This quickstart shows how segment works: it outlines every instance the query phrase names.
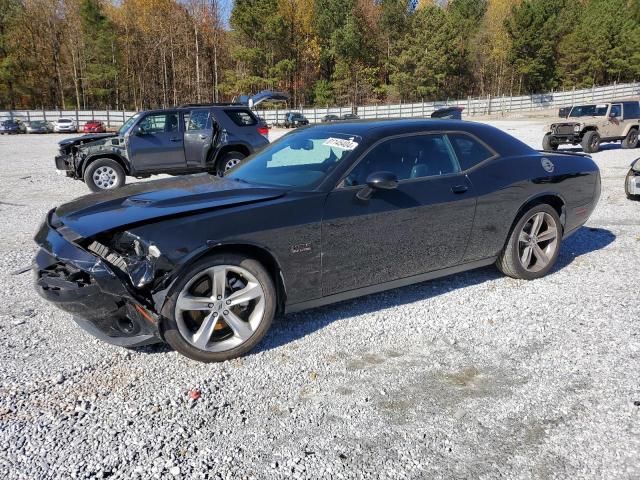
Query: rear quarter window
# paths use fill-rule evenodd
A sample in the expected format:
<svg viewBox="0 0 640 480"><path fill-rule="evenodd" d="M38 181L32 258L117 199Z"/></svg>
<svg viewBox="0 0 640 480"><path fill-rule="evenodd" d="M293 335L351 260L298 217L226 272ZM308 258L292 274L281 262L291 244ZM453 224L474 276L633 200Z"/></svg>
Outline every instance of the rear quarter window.
<svg viewBox="0 0 640 480"><path fill-rule="evenodd" d="M476 139L468 135L459 133L450 133L448 137L453 147L461 168L464 171L475 166L485 160L494 156L495 153Z"/></svg>
<svg viewBox="0 0 640 480"><path fill-rule="evenodd" d="M624 102L624 119L636 119L640 118L640 102Z"/></svg>
<svg viewBox="0 0 640 480"><path fill-rule="evenodd" d="M258 123L257 119L251 112L247 110L237 109L232 109L224 111L227 116L238 126L252 126Z"/></svg>

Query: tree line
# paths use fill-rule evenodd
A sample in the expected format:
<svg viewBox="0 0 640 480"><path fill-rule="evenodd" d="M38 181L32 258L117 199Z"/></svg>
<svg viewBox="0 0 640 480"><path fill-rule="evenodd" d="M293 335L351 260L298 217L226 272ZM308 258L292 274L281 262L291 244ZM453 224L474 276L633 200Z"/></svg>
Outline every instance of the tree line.
<svg viewBox="0 0 640 480"><path fill-rule="evenodd" d="M0 0L0 107L5 108L114 108L141 109L189 103L226 101L267 88L290 93L293 105L342 105L522 94L637 80L640 76L640 0L235 0L229 16L220 0Z"/></svg>

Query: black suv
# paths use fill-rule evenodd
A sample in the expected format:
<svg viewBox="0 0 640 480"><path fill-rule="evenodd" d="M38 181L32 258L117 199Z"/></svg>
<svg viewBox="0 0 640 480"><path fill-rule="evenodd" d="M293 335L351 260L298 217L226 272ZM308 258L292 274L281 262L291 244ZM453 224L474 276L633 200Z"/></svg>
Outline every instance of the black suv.
<svg viewBox="0 0 640 480"><path fill-rule="evenodd" d="M163 173L175 175L200 172L223 173L239 163L250 154L268 144L268 131L248 107L234 104L218 104L214 105L187 105L176 108L141 112L128 119L118 132L110 134L91 134L59 141L60 153L55 159L56 168L71 178L83 180L93 192L121 187L125 182L125 175L141 178Z"/></svg>

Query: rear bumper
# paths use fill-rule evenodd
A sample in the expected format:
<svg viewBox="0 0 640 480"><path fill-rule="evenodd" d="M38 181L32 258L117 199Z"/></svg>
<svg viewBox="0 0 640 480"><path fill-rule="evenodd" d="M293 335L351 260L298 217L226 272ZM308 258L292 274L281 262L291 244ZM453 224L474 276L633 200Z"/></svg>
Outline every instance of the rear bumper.
<svg viewBox="0 0 640 480"><path fill-rule="evenodd" d="M65 238L60 232L51 227L47 220L34 238L41 247L34 258L33 269L35 288L38 294L58 308L71 314L78 325L99 339L112 344L129 347L161 342L157 317L147 310L132 296L123 282L102 259L86 251Z"/></svg>

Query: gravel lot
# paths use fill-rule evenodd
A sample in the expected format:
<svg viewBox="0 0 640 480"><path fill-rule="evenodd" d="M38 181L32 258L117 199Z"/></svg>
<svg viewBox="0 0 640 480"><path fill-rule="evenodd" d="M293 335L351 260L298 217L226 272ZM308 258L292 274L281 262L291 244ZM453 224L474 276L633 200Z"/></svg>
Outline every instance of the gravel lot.
<svg viewBox="0 0 640 480"><path fill-rule="evenodd" d="M29 264L36 249L32 237L48 208L88 192L84 184L56 175L51 162L60 136L23 136L0 136L0 479L77 478L389 478L640 478L640 329L636 303L639 267L640 205L624 198L623 181L630 162L640 154L611 144L594 156L602 171L603 191L600 204L588 224L564 243L555 273L530 283L503 277L495 268L487 268L278 319L257 352L224 364L199 365L162 346L131 351L100 343L76 327L69 316L48 305L33 292L30 275L10 276L11 271ZM539 148L543 121L505 120L492 123ZM189 398L194 389L201 393L198 399Z"/></svg>

